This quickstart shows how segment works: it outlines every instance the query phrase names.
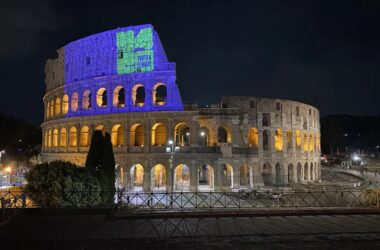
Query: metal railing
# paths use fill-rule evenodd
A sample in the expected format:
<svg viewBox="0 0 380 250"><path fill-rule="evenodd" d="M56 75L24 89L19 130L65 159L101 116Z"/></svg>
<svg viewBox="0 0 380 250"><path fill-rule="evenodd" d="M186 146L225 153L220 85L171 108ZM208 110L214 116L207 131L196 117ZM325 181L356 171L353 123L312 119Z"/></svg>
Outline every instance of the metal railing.
<svg viewBox="0 0 380 250"><path fill-rule="evenodd" d="M274 208L322 208L343 207L347 208L352 207L379 207L380 192L365 190L345 190L325 191L290 191L275 193L262 191L244 192L184 192L162 193L150 192L152 193L134 193L122 192L118 193L117 201L119 206L131 209L149 209L153 210L172 209L182 210L193 209L251 209Z"/></svg>
<svg viewBox="0 0 380 250"><path fill-rule="evenodd" d="M54 194L49 194L46 199L47 203L40 203L34 202L28 197L33 197L22 191L0 191L1 211L2 219L22 212L25 208L34 207L61 207L65 208L82 207L116 207L131 210L171 210L232 209L258 209L283 208L380 208L380 190L332 190L294 191L288 191L273 192L263 191L241 192L129 192L125 191L107 192L70 191ZM104 197L108 197L108 202L104 202ZM55 199L54 203L50 202Z"/></svg>

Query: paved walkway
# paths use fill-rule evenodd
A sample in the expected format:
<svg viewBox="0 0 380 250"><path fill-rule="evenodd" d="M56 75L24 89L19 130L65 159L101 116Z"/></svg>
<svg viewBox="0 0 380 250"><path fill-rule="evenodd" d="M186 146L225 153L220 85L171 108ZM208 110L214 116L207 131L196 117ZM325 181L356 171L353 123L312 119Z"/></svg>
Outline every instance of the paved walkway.
<svg viewBox="0 0 380 250"><path fill-rule="evenodd" d="M253 249L292 248L296 249L337 247L348 249L356 249L380 247L380 214L354 215L308 215L237 217L233 216L225 217L169 218L117 218L109 214L80 214L26 213L12 218L10 222L0 227L0 242L4 249L42 249L174 249L233 249Z"/></svg>

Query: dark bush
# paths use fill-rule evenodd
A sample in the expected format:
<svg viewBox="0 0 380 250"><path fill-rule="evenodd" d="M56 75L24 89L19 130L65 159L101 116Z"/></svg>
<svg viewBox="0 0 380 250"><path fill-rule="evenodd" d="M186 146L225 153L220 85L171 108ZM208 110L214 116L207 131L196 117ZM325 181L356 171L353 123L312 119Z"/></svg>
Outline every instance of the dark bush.
<svg viewBox="0 0 380 250"><path fill-rule="evenodd" d="M46 207L76 206L80 207L87 206L95 206L101 204L100 193L101 189L100 184L97 178L93 176L84 168L79 167L72 163L60 161L53 161L55 162L40 164L32 168L26 176L28 183L26 186L27 195L38 205Z"/></svg>

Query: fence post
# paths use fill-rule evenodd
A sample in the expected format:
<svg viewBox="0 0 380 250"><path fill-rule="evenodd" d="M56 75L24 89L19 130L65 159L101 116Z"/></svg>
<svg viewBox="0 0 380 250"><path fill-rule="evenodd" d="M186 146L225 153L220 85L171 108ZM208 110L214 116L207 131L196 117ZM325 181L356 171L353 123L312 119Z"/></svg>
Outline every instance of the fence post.
<svg viewBox="0 0 380 250"><path fill-rule="evenodd" d="M26 206L26 194L24 191L22 194L22 208L25 208Z"/></svg>

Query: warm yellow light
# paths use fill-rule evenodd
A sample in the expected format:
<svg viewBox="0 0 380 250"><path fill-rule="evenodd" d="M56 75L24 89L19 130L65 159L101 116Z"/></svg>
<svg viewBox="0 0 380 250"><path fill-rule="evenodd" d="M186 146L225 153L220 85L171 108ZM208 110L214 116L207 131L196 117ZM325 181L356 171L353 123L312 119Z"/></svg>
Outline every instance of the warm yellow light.
<svg viewBox="0 0 380 250"><path fill-rule="evenodd" d="M8 167L4 170L9 173L12 171L12 168L10 167Z"/></svg>

